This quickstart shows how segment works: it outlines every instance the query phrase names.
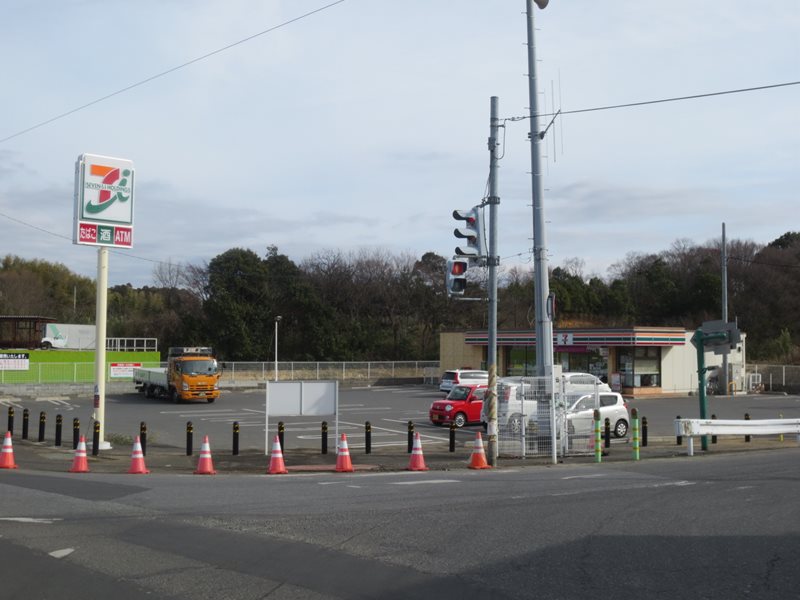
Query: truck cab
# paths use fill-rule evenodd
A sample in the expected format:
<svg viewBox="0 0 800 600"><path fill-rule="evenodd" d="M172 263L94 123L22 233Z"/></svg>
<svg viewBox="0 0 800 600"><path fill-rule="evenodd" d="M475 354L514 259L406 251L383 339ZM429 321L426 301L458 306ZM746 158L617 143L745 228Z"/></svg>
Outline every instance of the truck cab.
<svg viewBox="0 0 800 600"><path fill-rule="evenodd" d="M220 374L217 360L213 355L213 349L209 347L170 347L168 353L168 359L167 374L170 398L174 401L181 400L205 400L213 403L219 396L219 382Z"/></svg>

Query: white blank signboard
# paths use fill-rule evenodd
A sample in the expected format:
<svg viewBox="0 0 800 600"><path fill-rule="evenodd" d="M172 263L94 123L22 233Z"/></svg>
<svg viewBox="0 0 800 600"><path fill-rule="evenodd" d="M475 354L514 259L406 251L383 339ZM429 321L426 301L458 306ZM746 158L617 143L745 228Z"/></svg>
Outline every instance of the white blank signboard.
<svg viewBox="0 0 800 600"><path fill-rule="evenodd" d="M269 416L311 416L336 415L335 435L338 435L338 381L303 381L271 382L267 381L266 389L265 454L269 453L270 446L269 439Z"/></svg>

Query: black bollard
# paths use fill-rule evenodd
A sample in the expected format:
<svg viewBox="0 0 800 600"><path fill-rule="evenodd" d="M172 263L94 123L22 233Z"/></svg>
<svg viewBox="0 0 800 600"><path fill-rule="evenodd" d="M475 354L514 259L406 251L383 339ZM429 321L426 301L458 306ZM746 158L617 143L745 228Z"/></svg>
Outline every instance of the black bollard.
<svg viewBox="0 0 800 600"><path fill-rule="evenodd" d="M749 435L745 435L745 442L748 443L751 441L751 436ZM744 419L749 421L751 418L749 414L750 413L745 413L744 418Z"/></svg>
<svg viewBox="0 0 800 600"><path fill-rule="evenodd" d="M716 444L717 442L717 435L712 435L711 438L711 442L712 444ZM717 419L716 415L712 413L711 418L713 420Z"/></svg>
<svg viewBox="0 0 800 600"><path fill-rule="evenodd" d="M193 426L191 421L186 422L186 456L191 456L193 452Z"/></svg>
<svg viewBox="0 0 800 600"><path fill-rule="evenodd" d="M8 410L7 430L13 437L14 423L14 407L9 405Z"/></svg>
<svg viewBox="0 0 800 600"><path fill-rule="evenodd" d="M278 421L278 434L281 451L285 453L284 435L285 437L285 426L283 421Z"/></svg>
<svg viewBox="0 0 800 600"><path fill-rule="evenodd" d="M455 444L456 430L457 428L455 422L451 422L449 428L449 452L455 452Z"/></svg>
<svg viewBox="0 0 800 600"><path fill-rule="evenodd" d="M642 446L646 448L648 441L648 423L646 417L642 417Z"/></svg>
<svg viewBox="0 0 800 600"><path fill-rule="evenodd" d="M22 437L22 439L27 440L29 431L29 409L25 408L23 411Z"/></svg>
<svg viewBox="0 0 800 600"><path fill-rule="evenodd" d="M610 448L611 434L611 427L609 418L605 418L604 425L604 448Z"/></svg>
<svg viewBox="0 0 800 600"><path fill-rule="evenodd" d="M139 434L141 449L142 447L142 455L146 457L147 437L147 427L146 422L142 421L140 424L140 434Z"/></svg>
<svg viewBox="0 0 800 600"><path fill-rule="evenodd" d="M239 455L239 444L240 426L238 421L233 423L233 429L232 436L233 434L232 445L232 454L235 456Z"/></svg>
<svg viewBox="0 0 800 600"><path fill-rule="evenodd" d="M78 418L73 418L73 450L77 449L79 443L80 431L80 422Z"/></svg>
<svg viewBox="0 0 800 600"><path fill-rule="evenodd" d="M321 454L326 455L328 452L328 425L327 421L323 421L321 425Z"/></svg>
<svg viewBox="0 0 800 600"><path fill-rule="evenodd" d="M678 446L682 445L682 435L677 435L676 438L676 442ZM677 415L676 419L681 419L680 415Z"/></svg>
<svg viewBox="0 0 800 600"><path fill-rule="evenodd" d="M414 430L414 423L410 420L408 422L407 446L407 453L412 453L413 446Z"/></svg>
<svg viewBox="0 0 800 600"><path fill-rule="evenodd" d="M93 436L93 441L92 456L99 456L100 436L100 422L97 420L94 421Z"/></svg>
<svg viewBox="0 0 800 600"><path fill-rule="evenodd" d="M40 414L39 430L38 437L38 442L43 442L45 439L46 414L43 410Z"/></svg>
<svg viewBox="0 0 800 600"><path fill-rule="evenodd" d="M371 454L372 438L372 432L371 423L367 420L365 423L365 454Z"/></svg>
<svg viewBox="0 0 800 600"><path fill-rule="evenodd" d="M54 445L59 448L62 444L62 435L63 419L62 415L58 414L56 416L55 441Z"/></svg>

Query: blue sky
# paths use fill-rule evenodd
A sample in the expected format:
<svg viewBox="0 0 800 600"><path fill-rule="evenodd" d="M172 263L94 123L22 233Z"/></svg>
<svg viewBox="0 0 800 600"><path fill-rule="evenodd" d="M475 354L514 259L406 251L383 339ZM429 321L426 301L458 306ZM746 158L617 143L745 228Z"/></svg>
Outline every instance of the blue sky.
<svg viewBox="0 0 800 600"><path fill-rule="evenodd" d="M262 253L270 244L297 261L330 250L380 249L419 256L428 250L450 257L454 247L452 209L471 207L483 198L488 170L489 97L498 95L502 118L528 115L525 1L347 0L0 144L0 253L59 262L86 276L95 277L96 251L71 244L74 160L85 152L132 159L137 167L134 248L111 254L109 283L151 284L154 261L199 263L235 246ZM565 115L547 135L544 164L548 256L552 267L576 257L584 262L586 274L606 275L609 266L631 252L659 252L681 238L701 244L718 237L725 220L729 237L766 243L800 226L795 218L800 175L800 85L633 108ZM671 2L555 0L535 14L542 110L560 106L564 111L800 81L800 12L796 0L675 0ZM0 98L0 139L328 4L330 0L142 0L138 2L79 0L29 2L10 0L0 6L0 53L5 57ZM529 265L532 231L528 121L506 121L504 157L500 166L499 250L504 268Z"/></svg>

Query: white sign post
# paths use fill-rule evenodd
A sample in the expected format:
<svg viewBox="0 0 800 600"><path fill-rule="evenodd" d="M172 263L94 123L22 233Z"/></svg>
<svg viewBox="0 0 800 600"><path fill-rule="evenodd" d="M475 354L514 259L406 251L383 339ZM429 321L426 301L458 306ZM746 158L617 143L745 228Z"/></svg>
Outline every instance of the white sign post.
<svg viewBox="0 0 800 600"><path fill-rule="evenodd" d="M108 247L132 248L133 234L134 168L131 160L82 153L75 163L74 212L73 244L98 246L98 254L96 292L96 328L97 332L95 366L94 417L100 424L100 449L108 449L112 446L105 440L106 329L108 274Z"/></svg>

